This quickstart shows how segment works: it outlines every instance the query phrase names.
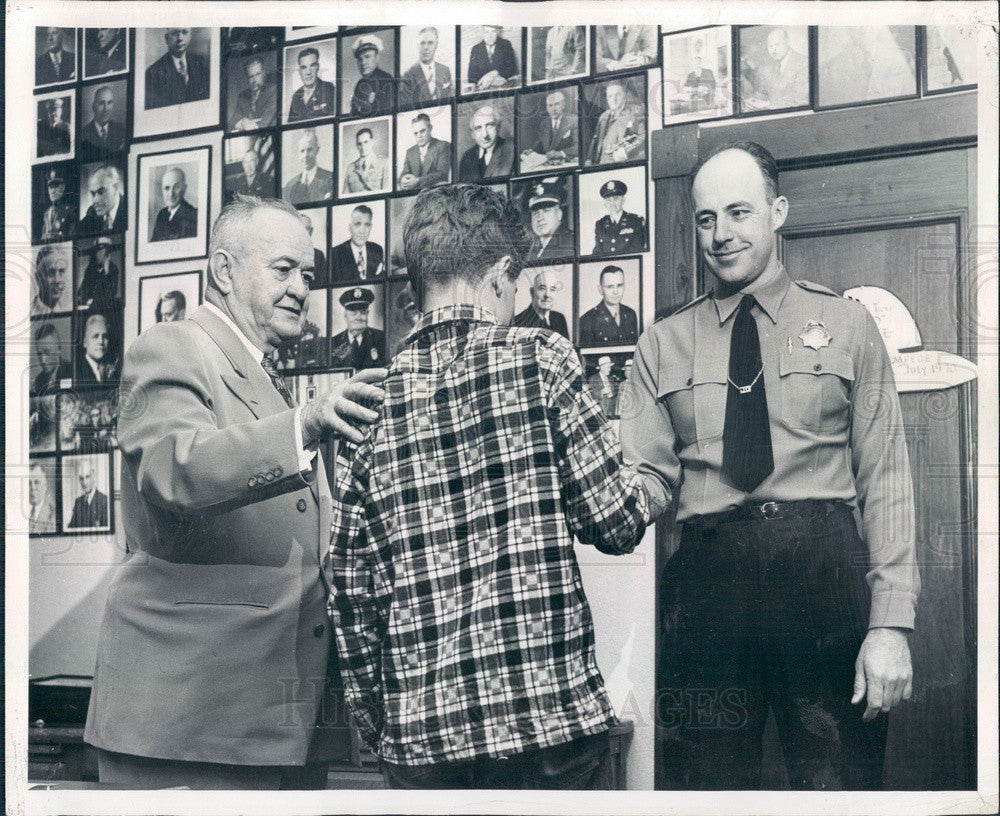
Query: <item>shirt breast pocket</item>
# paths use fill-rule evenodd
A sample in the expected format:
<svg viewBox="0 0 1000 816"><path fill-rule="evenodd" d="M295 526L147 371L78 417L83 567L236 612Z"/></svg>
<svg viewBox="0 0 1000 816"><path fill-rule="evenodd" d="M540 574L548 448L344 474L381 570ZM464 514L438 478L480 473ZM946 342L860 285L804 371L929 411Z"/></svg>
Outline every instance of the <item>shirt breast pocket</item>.
<svg viewBox="0 0 1000 816"><path fill-rule="evenodd" d="M780 357L781 400L782 418L788 428L831 431L844 431L850 423L850 397L855 375L852 357L840 349L826 347L815 353L784 355Z"/></svg>
<svg viewBox="0 0 1000 816"><path fill-rule="evenodd" d="M693 374L682 372L672 374L661 382L658 399L665 401L670 414L675 433L681 444L686 446L696 441L719 437L723 433L726 399L726 378L724 372L703 371Z"/></svg>

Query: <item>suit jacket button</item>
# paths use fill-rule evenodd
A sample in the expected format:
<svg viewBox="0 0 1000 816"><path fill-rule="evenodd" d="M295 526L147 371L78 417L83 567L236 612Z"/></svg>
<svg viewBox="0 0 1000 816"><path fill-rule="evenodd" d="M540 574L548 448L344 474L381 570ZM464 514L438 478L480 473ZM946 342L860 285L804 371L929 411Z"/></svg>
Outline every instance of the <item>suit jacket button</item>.
<svg viewBox="0 0 1000 816"><path fill-rule="evenodd" d="M283 474L283 469L279 466L273 469L274 476L279 479Z"/></svg>
<svg viewBox="0 0 1000 816"><path fill-rule="evenodd" d="M319 638L322 637L325 631L325 627L324 624L319 624L315 626L313 632L315 637Z"/></svg>
<svg viewBox="0 0 1000 816"><path fill-rule="evenodd" d="M267 482L273 482L275 478L274 471L268 471L263 478Z"/></svg>
<svg viewBox="0 0 1000 816"><path fill-rule="evenodd" d="M305 500L300 498L296 503L297 509L301 512L305 512L307 508L307 504Z"/></svg>
<svg viewBox="0 0 1000 816"><path fill-rule="evenodd" d="M257 478L255 477L251 477L248 481L248 487L252 488L256 486L257 484Z"/></svg>

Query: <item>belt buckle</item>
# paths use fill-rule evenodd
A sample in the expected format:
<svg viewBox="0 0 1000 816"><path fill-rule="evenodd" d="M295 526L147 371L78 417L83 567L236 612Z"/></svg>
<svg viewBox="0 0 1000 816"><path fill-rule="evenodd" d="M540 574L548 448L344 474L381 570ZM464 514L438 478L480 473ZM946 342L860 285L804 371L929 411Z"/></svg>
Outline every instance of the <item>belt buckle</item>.
<svg viewBox="0 0 1000 816"><path fill-rule="evenodd" d="M773 501L769 501L760 505L760 512L763 518L768 520L777 518L780 510L780 503Z"/></svg>

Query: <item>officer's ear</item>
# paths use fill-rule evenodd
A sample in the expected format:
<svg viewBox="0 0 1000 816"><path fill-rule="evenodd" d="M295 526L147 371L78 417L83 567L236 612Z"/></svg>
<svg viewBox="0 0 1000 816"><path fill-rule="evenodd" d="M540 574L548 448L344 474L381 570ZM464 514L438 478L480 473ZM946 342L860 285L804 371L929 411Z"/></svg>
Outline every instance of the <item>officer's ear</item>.
<svg viewBox="0 0 1000 816"><path fill-rule="evenodd" d="M777 196L771 204L771 210L772 230L777 231L782 227L787 217L789 204L787 199L783 196Z"/></svg>
<svg viewBox="0 0 1000 816"><path fill-rule="evenodd" d="M209 267L210 283L224 295L230 294L233 289L232 273L233 269L233 258L225 249L217 249L210 258Z"/></svg>

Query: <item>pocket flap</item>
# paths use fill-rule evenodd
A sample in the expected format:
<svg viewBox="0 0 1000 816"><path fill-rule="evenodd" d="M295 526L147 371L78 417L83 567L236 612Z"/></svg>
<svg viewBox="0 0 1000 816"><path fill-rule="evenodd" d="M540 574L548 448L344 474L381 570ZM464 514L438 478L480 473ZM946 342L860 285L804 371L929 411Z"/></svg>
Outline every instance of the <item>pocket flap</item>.
<svg viewBox="0 0 1000 816"><path fill-rule="evenodd" d="M806 354L781 354L779 361L779 370L782 377L794 373L803 373L816 375L833 374L845 380L853 382L855 377L852 357L840 349L826 347L814 352L810 351Z"/></svg>

